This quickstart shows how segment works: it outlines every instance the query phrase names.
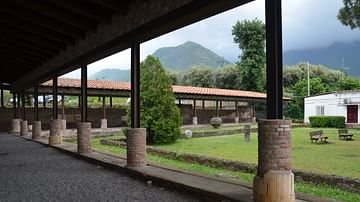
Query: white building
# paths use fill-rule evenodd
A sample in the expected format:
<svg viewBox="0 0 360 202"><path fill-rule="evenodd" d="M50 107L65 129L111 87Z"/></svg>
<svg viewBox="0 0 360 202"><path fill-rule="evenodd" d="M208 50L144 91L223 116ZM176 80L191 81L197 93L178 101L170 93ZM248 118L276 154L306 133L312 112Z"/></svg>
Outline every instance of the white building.
<svg viewBox="0 0 360 202"><path fill-rule="evenodd" d="M360 93L360 89L355 91L345 91L307 97L304 100L304 122L309 124L309 116L319 116L323 115L328 116L344 116L346 119L346 123L351 124L355 124L360 123L359 115Z"/></svg>

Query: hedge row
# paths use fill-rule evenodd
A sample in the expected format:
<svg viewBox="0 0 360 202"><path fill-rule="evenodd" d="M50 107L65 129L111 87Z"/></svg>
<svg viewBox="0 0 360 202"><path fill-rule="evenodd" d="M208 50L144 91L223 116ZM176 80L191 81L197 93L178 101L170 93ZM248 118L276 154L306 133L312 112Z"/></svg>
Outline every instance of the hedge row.
<svg viewBox="0 0 360 202"><path fill-rule="evenodd" d="M314 127L323 127L340 128L344 128L345 126L345 117L343 116L310 116L309 118L311 126Z"/></svg>

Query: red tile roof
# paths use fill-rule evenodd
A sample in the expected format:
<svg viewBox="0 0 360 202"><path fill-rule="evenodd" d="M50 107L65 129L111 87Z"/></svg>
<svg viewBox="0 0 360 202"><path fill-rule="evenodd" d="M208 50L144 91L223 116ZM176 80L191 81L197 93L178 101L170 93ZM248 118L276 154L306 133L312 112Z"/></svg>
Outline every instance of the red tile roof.
<svg viewBox="0 0 360 202"><path fill-rule="evenodd" d="M173 85L173 92L176 94L184 94L207 95L213 96L230 97L242 97L246 98L265 99L267 94L263 93L250 91L237 90L233 90L214 88L209 88L197 87L187 86ZM99 89L118 90L131 91L130 82L123 82L103 80L88 80L88 89ZM59 78L58 81L58 87L72 87L79 88L81 87L81 83L79 79ZM40 84L43 86L52 86L52 80ZM289 98L284 98L285 99L291 99Z"/></svg>

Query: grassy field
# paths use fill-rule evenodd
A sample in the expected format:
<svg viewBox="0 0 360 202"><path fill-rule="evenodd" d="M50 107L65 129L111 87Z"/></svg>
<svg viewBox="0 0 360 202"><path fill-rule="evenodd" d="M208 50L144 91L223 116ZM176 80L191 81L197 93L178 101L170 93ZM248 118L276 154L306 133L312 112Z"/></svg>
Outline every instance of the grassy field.
<svg viewBox="0 0 360 202"><path fill-rule="evenodd" d="M339 141L337 134L337 130L333 129L322 129L329 137L329 144L312 144L309 139L309 131L313 131L317 129L305 128L292 128L293 168L317 173L330 174L355 177L360 178L360 130L350 130L348 131L354 134L354 141ZM239 134L240 135L223 136L203 138L195 138L188 140L186 139L178 140L175 144L158 146L160 148L179 152L196 154L253 163L257 163L257 138L256 134L252 134L250 142L244 142L243 135Z"/></svg>
<svg viewBox="0 0 360 202"><path fill-rule="evenodd" d="M148 161L153 162L167 166L176 168L181 170L185 170L198 173L234 179L239 179L248 182L252 182L255 174L248 173L236 172L223 169L212 168L205 166L201 165L182 162L180 161L172 160L148 154L147 157ZM315 185L310 183L296 182L295 185L295 191L305 193L317 196L330 198L343 201L353 202L360 201L360 194L358 194L340 190L340 189L323 185ZM100 144L100 138L92 138L92 147L97 150L102 151L109 152L118 156L122 157L126 157L126 150L122 148L115 146L108 146ZM112 138L119 138L119 136L113 136Z"/></svg>

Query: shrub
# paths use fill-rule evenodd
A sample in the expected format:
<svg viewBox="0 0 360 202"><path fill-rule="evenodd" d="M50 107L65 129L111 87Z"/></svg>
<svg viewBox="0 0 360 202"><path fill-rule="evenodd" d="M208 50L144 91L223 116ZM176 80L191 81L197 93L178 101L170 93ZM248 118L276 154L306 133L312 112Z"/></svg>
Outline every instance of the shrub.
<svg viewBox="0 0 360 202"><path fill-rule="evenodd" d="M344 128L345 126L345 117L343 116L310 116L309 118L311 126L314 127L327 127L340 128Z"/></svg>
<svg viewBox="0 0 360 202"><path fill-rule="evenodd" d="M179 108L176 106L172 86L172 81L166 73L159 60L159 59L149 56L141 63L140 84L140 124L142 128L147 128L147 142L151 144L169 144L175 142L181 134L180 128L182 121ZM131 113L127 113L128 125L130 122Z"/></svg>
<svg viewBox="0 0 360 202"><path fill-rule="evenodd" d="M213 117L212 119L211 117L210 124L215 128L219 128L221 126L222 122L222 121L221 117Z"/></svg>

